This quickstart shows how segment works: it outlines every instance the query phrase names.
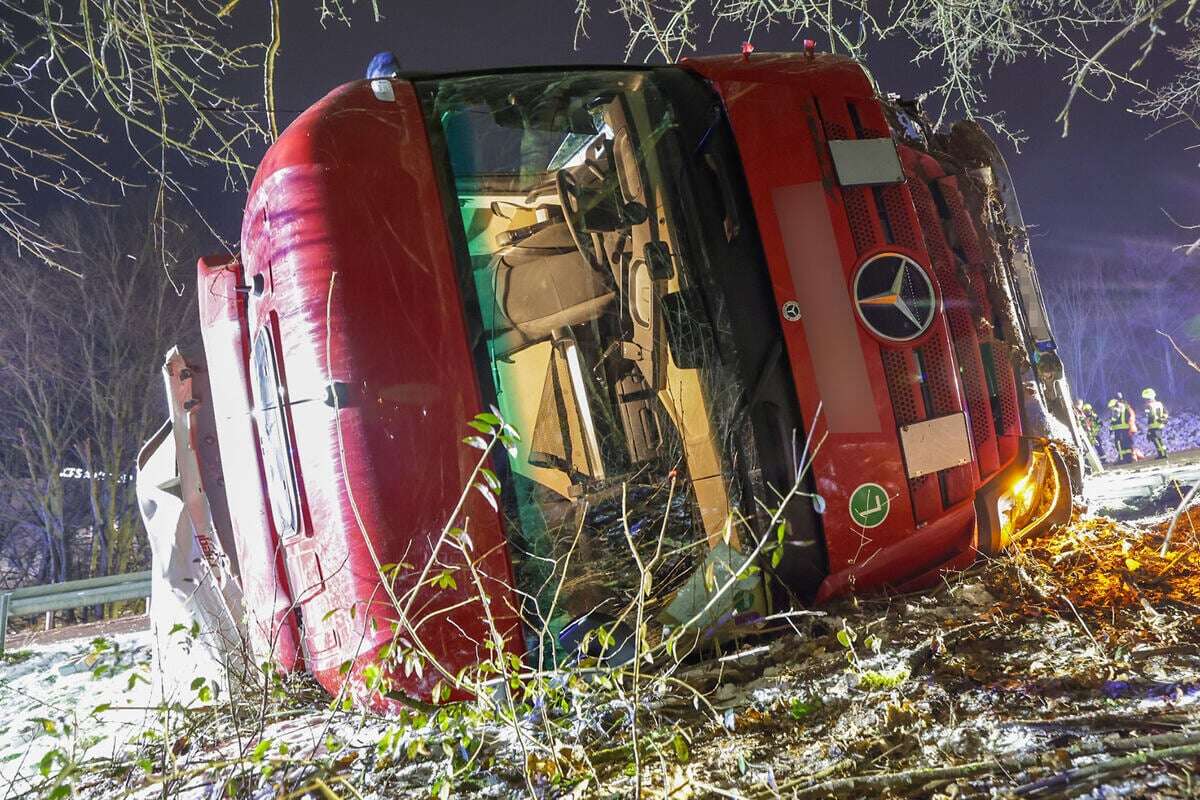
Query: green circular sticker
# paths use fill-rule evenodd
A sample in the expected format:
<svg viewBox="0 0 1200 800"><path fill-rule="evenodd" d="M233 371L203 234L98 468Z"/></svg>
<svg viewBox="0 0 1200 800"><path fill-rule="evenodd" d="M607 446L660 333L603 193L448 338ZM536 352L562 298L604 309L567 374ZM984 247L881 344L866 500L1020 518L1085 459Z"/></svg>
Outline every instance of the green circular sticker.
<svg viewBox="0 0 1200 800"><path fill-rule="evenodd" d="M875 483L864 483L857 487L851 495L849 501L849 510L852 521L864 528L873 528L882 524L887 517L890 510L890 502L887 494L883 487Z"/></svg>

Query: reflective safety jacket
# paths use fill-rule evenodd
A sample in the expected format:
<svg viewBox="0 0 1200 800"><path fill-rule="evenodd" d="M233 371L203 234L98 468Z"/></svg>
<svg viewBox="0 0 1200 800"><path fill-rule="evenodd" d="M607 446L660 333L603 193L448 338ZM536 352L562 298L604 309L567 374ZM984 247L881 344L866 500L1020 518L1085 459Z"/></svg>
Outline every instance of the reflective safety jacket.
<svg viewBox="0 0 1200 800"><path fill-rule="evenodd" d="M1147 425L1150 430L1160 430L1165 427L1165 423L1168 418L1168 414L1163 404L1157 400L1153 400L1147 402L1146 412Z"/></svg>
<svg viewBox="0 0 1200 800"><path fill-rule="evenodd" d="M1110 430L1127 430L1131 427L1128 413L1129 409L1126 403L1119 401L1111 410L1109 424Z"/></svg>

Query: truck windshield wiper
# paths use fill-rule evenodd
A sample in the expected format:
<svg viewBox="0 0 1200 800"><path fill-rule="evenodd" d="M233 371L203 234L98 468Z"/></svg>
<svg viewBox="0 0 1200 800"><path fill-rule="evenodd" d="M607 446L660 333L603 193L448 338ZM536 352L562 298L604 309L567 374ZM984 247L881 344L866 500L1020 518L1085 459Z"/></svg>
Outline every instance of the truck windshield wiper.
<svg viewBox="0 0 1200 800"><path fill-rule="evenodd" d="M723 225L727 242L731 242L740 232L740 222L732 179L727 165L722 157L709 149L713 135L723 118L721 104L712 104L709 111L709 125L699 138L693 152L693 159L700 159L713 174L716 179L721 198Z"/></svg>
<svg viewBox="0 0 1200 800"><path fill-rule="evenodd" d="M740 230L740 221L732 182L727 165L723 159L713 153L709 152L704 155L704 163L714 174L719 188L723 213L723 225L727 242L731 242L738 234Z"/></svg>

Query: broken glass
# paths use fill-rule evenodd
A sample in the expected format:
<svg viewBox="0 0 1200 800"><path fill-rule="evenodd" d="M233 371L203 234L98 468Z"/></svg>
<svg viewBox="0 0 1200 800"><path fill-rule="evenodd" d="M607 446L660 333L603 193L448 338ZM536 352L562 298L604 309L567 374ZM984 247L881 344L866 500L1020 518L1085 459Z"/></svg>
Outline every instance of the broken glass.
<svg viewBox="0 0 1200 800"><path fill-rule="evenodd" d="M607 637L627 646L640 594L650 642L685 623L710 631L740 614L762 612L766 600L756 569L747 560L763 499L745 406L748 395L724 301L713 273L723 254L712 251L697 214L696 187L713 188L719 163L697 157L705 142L682 134L669 87L652 70L471 76L432 81L422 87L432 135L442 144L462 226L466 317L477 331L482 381L503 416L522 436L516 454L500 466L510 552L532 653L571 655L570 650ZM727 197L713 200L726 211L722 243L738 234L737 217Z"/></svg>

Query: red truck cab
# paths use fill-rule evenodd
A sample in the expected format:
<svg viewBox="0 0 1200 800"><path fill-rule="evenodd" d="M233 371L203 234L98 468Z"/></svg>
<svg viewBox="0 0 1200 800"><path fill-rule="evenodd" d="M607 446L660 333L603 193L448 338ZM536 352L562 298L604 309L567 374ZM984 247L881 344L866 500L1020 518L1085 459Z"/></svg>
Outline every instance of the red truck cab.
<svg viewBox="0 0 1200 800"><path fill-rule="evenodd" d="M852 591L913 590L1069 513L1071 492L1069 403L1003 158L976 126L936 133L913 108L883 99L858 63L828 55L756 54L649 68L536 69L362 81L339 87L299 117L270 149L250 190L238 258L201 260L199 271L205 357L226 484L249 631L256 650L286 666L304 665L333 693L349 677L359 693L382 663L395 690L424 697L503 650L518 659L562 659L607 637L612 653L629 640L634 606L665 633L690 627L704 638L727 624ZM488 408L521 438L478 463L479 451L460 445L468 419Z"/></svg>

